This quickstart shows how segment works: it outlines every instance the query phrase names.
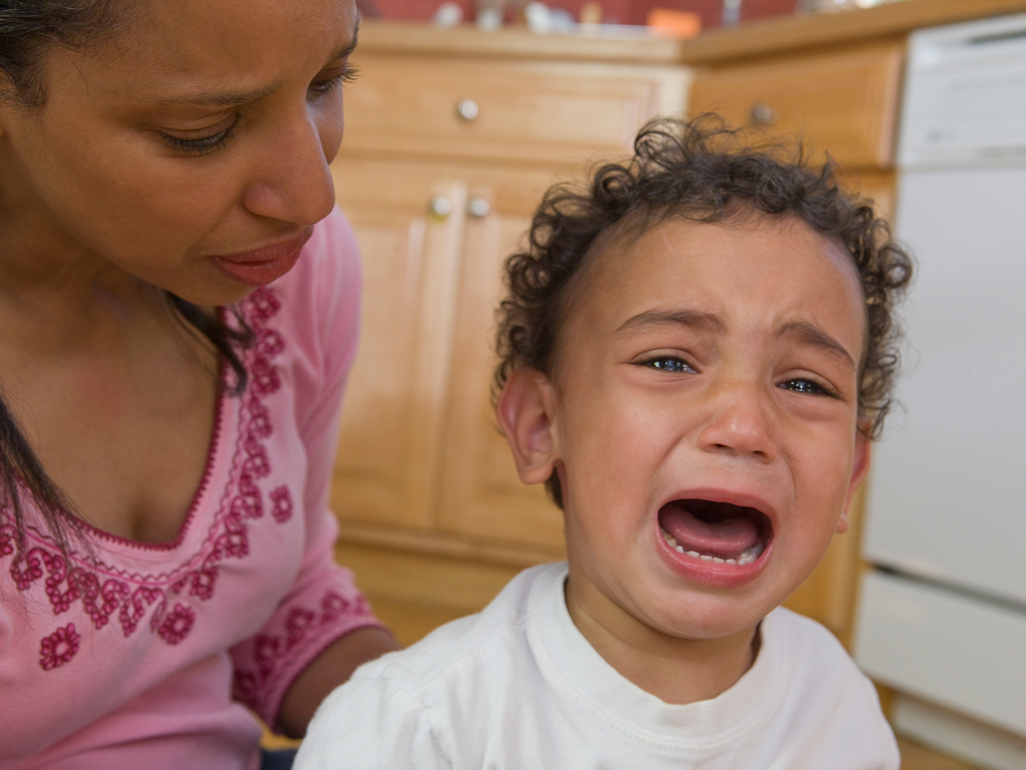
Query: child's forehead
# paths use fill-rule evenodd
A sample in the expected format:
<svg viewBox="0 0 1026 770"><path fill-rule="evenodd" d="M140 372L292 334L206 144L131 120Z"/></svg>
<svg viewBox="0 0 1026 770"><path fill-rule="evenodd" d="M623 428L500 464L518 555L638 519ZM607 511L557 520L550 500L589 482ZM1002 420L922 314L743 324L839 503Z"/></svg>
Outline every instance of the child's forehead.
<svg viewBox="0 0 1026 770"><path fill-rule="evenodd" d="M796 216L747 213L711 222L696 221L678 216L649 217L644 223L630 222L604 232L595 242L568 288L560 321L561 328L581 322L589 325L647 310L690 307L703 310L721 310L728 315L744 313L751 306L785 313L826 312L834 302L850 308L845 317L858 336L861 354L867 335L865 300L859 272L851 255L840 243L820 233Z"/></svg>
<svg viewBox="0 0 1026 770"><path fill-rule="evenodd" d="M787 214L775 215L743 209L728 215L709 220L670 214L663 214L625 220L602 232L583 259L575 280L583 285L604 278L613 292L618 289L617 283L656 267L657 261L676 268L685 275L712 270L735 272L738 281L764 270L797 276L809 270L810 261L800 256L818 255L810 265L814 267L830 264L836 267L838 280L848 284L856 284L862 295L861 277L854 258L841 243L819 232L799 217ZM653 260L653 252L657 252L661 260Z"/></svg>

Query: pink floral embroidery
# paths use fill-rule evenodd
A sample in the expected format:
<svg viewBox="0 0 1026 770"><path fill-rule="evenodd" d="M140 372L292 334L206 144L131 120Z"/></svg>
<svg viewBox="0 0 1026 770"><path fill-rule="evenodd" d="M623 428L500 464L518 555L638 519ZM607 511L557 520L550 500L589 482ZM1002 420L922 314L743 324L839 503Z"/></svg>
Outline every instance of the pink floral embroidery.
<svg viewBox="0 0 1026 770"><path fill-rule="evenodd" d="M216 582L219 572L212 559L208 558L201 569L191 574L189 593L203 600L209 600L213 595Z"/></svg>
<svg viewBox="0 0 1026 770"><path fill-rule="evenodd" d="M262 357L258 357L254 361L251 373L251 386L257 396L267 396L277 391L281 385L280 377L277 371L271 363Z"/></svg>
<svg viewBox="0 0 1026 770"><path fill-rule="evenodd" d="M271 329L263 328L258 331L257 336L257 349L260 354L268 359L274 358L284 351L284 339L278 331Z"/></svg>
<svg viewBox="0 0 1026 770"><path fill-rule="evenodd" d="M293 607L285 618L285 635L260 634L251 641L253 658L256 664L256 669L237 668L234 677L233 693L236 698L254 707L262 701L261 694L279 673L281 662L289 659L291 653L327 628L334 626L341 617L348 615L354 618L371 617L370 607L362 595L350 600L333 591L328 591L323 596L318 609Z"/></svg>
<svg viewBox="0 0 1026 770"><path fill-rule="evenodd" d="M136 629L140 621L150 606L156 603L158 607L155 617L161 613L164 604L165 594L161 588L141 586L131 593L131 598L120 605L119 620L125 637L130 636Z"/></svg>
<svg viewBox="0 0 1026 770"><path fill-rule="evenodd" d="M167 616L161 624L158 631L159 635L170 645L176 645L185 638L193 626L195 619L195 611L181 604L176 604L174 608Z"/></svg>
<svg viewBox="0 0 1026 770"><path fill-rule="evenodd" d="M307 609L299 607L300 608L293 608L289 613L286 620L286 646L293 646L311 631L315 627L317 619L317 613Z"/></svg>
<svg viewBox="0 0 1026 770"><path fill-rule="evenodd" d="M0 558L12 554L14 551L16 539L16 532L12 525L4 524L0 526Z"/></svg>
<svg viewBox="0 0 1026 770"><path fill-rule="evenodd" d="M10 568L10 572L18 589L27 590L32 584L43 576L42 557L45 553L42 549L35 548L20 557L16 556Z"/></svg>
<svg viewBox="0 0 1026 770"><path fill-rule="evenodd" d="M279 523L283 523L289 520L293 514L293 505L290 491L287 486L283 485L276 488L270 492L270 496L272 503L272 517Z"/></svg>
<svg viewBox="0 0 1026 770"><path fill-rule="evenodd" d="M263 328L264 324L280 310L280 299L270 290L263 288L252 293L244 302L248 309L247 318L256 330Z"/></svg>
<svg viewBox="0 0 1026 770"><path fill-rule="evenodd" d="M70 661L79 649L80 636L77 632L73 623L69 623L41 641L40 650L40 665L45 670L51 670L59 667Z"/></svg>
<svg viewBox="0 0 1026 770"><path fill-rule="evenodd" d="M149 613L149 628L171 646L187 638L196 621L196 610L177 600L167 613L169 601L187 595L203 601L213 598L222 560L243 558L249 554L248 521L262 518L265 504L258 481L271 475L271 465L264 442L274 433L264 399L281 388L281 376L272 360L285 350L285 341L278 332L266 324L281 308L280 300L270 289L257 289L242 303L243 313L257 338L253 347L246 355L250 383L243 397L243 408L248 417L236 490L221 521L221 532L214 537L212 549L200 565L169 585L129 583L115 576L105 578L88 568L69 564L56 548L36 546L19 552L15 528L9 522L0 523L0 558L13 555L9 570L16 587L24 592L41 579L55 616L67 611L78 600L96 629L104 628L115 611L125 638L131 636ZM41 665L46 671L68 663L78 650L80 636L71 623L41 641ZM292 517L293 505L289 489L282 484L270 492L273 519L281 524Z"/></svg>
<svg viewBox="0 0 1026 770"><path fill-rule="evenodd" d="M371 608L363 595L358 595L354 601L350 601L335 593L328 593L322 601L322 616L325 621L333 621L346 614L371 615Z"/></svg>

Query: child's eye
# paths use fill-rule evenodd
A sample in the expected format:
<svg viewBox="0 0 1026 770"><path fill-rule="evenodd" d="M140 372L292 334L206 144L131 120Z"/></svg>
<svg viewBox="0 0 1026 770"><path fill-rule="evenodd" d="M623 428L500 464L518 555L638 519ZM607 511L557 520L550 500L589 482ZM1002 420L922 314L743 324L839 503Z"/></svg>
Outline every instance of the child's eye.
<svg viewBox="0 0 1026 770"><path fill-rule="evenodd" d="M794 378L781 383L778 387L798 393L814 395L836 396L834 392L826 387L812 380L803 378Z"/></svg>
<svg viewBox="0 0 1026 770"><path fill-rule="evenodd" d="M675 373L692 373L697 374L697 371L684 360L675 356L659 356L650 358L638 362L639 365Z"/></svg>
<svg viewBox="0 0 1026 770"><path fill-rule="evenodd" d="M238 119L237 115L227 127L211 135L195 138L184 138L165 133L160 134L163 141L173 149L195 155L204 155L220 148L228 142L234 132Z"/></svg>

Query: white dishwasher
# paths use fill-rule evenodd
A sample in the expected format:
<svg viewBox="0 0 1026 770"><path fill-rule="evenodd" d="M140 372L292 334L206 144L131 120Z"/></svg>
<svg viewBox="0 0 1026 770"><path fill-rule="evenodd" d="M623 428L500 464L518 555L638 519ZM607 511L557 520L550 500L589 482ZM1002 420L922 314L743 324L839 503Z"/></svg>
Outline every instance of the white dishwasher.
<svg viewBox="0 0 1026 770"><path fill-rule="evenodd" d="M918 273L905 314L909 345L897 398L907 407L895 412L875 452L869 485L864 557L876 567L862 579L855 646L856 660L871 676L900 690L894 714L896 730L992 768L1026 770L1026 14L919 31L910 40L898 157L899 168L895 231L918 258Z"/></svg>

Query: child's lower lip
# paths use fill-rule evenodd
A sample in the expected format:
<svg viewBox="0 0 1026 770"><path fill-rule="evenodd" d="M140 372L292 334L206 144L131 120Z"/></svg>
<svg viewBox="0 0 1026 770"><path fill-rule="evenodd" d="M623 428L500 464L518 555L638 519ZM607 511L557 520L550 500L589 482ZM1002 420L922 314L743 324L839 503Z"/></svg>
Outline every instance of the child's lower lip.
<svg viewBox="0 0 1026 770"><path fill-rule="evenodd" d="M313 231L305 231L303 234L287 242L237 254L225 255L213 255L211 259L220 271L236 282L255 287L267 285L288 272L296 263L306 242Z"/></svg>
<svg viewBox="0 0 1026 770"><path fill-rule="evenodd" d="M767 543L761 554L753 561L747 564L731 564L708 561L679 552L665 540L661 528L657 523L656 530L657 547L660 555L670 568L689 581L713 587L728 588L738 587L754 580L763 570L768 562L769 553L772 548L772 543Z"/></svg>

